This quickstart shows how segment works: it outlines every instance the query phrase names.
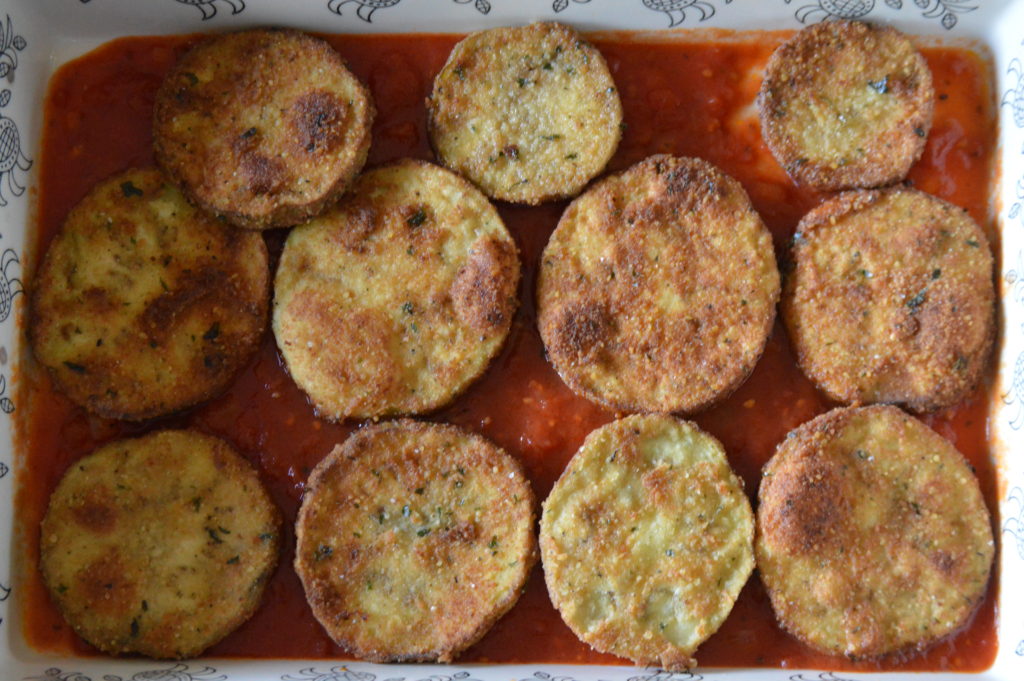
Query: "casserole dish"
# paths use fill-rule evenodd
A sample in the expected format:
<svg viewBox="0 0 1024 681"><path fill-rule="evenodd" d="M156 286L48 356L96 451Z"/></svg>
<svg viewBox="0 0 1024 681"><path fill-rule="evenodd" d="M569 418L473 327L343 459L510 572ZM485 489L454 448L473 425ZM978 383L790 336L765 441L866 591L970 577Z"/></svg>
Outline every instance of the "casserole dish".
<svg viewBox="0 0 1024 681"><path fill-rule="evenodd" d="M496 680L573 681L710 678L848 681L878 676L902 679L906 671L881 672L712 667L677 673L623 666L532 664L379 665L330 659L256 659L211 657L179 662L54 655L31 646L24 635L22 585L32 565L20 560L24 529L18 527L15 505L20 482L25 476L22 446L25 388L18 378L26 348L23 330L27 299L23 284L40 256L30 244L37 209L44 103L49 79L62 65L117 37L148 35L176 35L274 25L328 34L461 33L489 27L556 18L584 31L638 31L640 36L683 36L693 29L788 31L826 19L847 18L889 23L929 44L962 46L978 52L991 70L993 108L999 118L989 221L1000 234L996 274L1000 306L995 375L990 391L987 433L997 483L993 522L999 548L994 568L997 591L994 663L976 678L1009 680L1024 677L1024 585L1014 578L1024 567L1024 447L1024 0L768 0L407 0L310 0L286 4L269 0L86 0L0 1L0 76L6 81L0 92L0 407L0 647L0 677L14 679L94 680L169 679L204 681L239 679L298 681ZM927 678L961 678L961 674L937 672Z"/></svg>

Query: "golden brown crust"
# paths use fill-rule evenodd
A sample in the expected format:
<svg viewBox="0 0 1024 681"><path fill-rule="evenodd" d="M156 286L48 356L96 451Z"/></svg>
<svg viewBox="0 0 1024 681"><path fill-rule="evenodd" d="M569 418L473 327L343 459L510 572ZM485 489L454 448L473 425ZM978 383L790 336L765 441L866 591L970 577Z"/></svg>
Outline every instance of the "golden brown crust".
<svg viewBox="0 0 1024 681"><path fill-rule="evenodd" d="M701 159L654 156L596 184L566 209L542 256L537 289L539 326L549 357L562 378L575 392L614 409L693 413L728 395L746 379L759 357L771 331L780 285L770 236L738 182Z"/></svg>
<svg viewBox="0 0 1024 681"><path fill-rule="evenodd" d="M893 28L850 21L826 21L803 29L775 51L768 63L758 100L763 137L776 159L795 181L823 190L877 187L902 180L923 151L933 118L934 98L931 74L926 62L905 36Z"/></svg>
<svg viewBox="0 0 1024 681"><path fill-rule="evenodd" d="M349 196L326 214L292 231L285 246L275 280L274 333L290 372L324 417L337 420L431 411L450 401L484 371L507 337L516 307L520 268L516 247L493 206L471 184L448 170L421 161L405 160L367 172L357 180Z"/></svg>
<svg viewBox="0 0 1024 681"><path fill-rule="evenodd" d="M507 329L515 310L516 291L519 279L519 260L514 241L491 237L481 241L470 254L467 262L459 270L451 288L452 303L457 317L463 324L484 334Z"/></svg>
<svg viewBox="0 0 1024 681"><path fill-rule="evenodd" d="M859 658L876 656L909 648L922 649L960 629L984 598L994 551L991 521L977 481L964 457L948 442L914 418L891 406L835 409L791 431L765 467L759 494L757 564L778 618L786 629L817 650Z"/></svg>
<svg viewBox="0 0 1024 681"><path fill-rule="evenodd" d="M545 576L551 600L574 633L597 650L626 657L638 663L676 670L694 667L693 651L722 625L753 569L754 517L740 481L731 470L721 443L692 424L662 414L622 418L591 433L567 467L544 503L540 540Z"/></svg>
<svg viewBox="0 0 1024 681"><path fill-rule="evenodd" d="M184 658L196 656L231 633L254 613L277 562L281 516L260 483L255 469L222 440L192 431L160 431L137 439L112 442L71 465L53 493L40 529L40 566L46 586L62 614L82 638L106 653L117 654L135 653L158 658Z"/></svg>
<svg viewBox="0 0 1024 681"><path fill-rule="evenodd" d="M296 526L297 544L295 566L314 614L334 641L359 658L376 662L449 661L481 637L516 602L536 557L533 492L518 463L486 439L452 426L401 420L362 428L335 449L311 472Z"/></svg>
<svg viewBox="0 0 1024 681"><path fill-rule="evenodd" d="M781 310L801 368L831 399L854 404L893 402L922 413L957 403L976 386L986 369L995 333L995 293L992 279L993 259L984 233L964 210L930 195L907 188L846 192L825 202L806 215L799 224L792 251L792 271L787 275Z"/></svg>
<svg viewBox="0 0 1024 681"><path fill-rule="evenodd" d="M164 81L156 97L154 120L154 146L156 159L193 202L239 226L255 229L294 225L322 212L344 192L365 162L368 153L374 109L368 90L347 70L340 56L327 42L293 30L260 29L219 35L204 41L184 55Z"/></svg>
<svg viewBox="0 0 1024 681"><path fill-rule="evenodd" d="M439 161L471 180L492 198L521 203L534 204L575 195L603 169L612 156L621 137L622 110L616 86L601 53L567 25L552 22L516 27L504 27L473 33L457 44L436 79L428 103L428 132Z"/></svg>
<svg viewBox="0 0 1024 681"><path fill-rule="evenodd" d="M104 417L139 420L174 412L212 397L223 390L256 349L266 323L269 300L268 252L260 235L237 230L193 208L158 169L137 169L122 173L97 185L71 212L49 248L33 285L29 334L35 356L50 372L60 389L75 402Z"/></svg>

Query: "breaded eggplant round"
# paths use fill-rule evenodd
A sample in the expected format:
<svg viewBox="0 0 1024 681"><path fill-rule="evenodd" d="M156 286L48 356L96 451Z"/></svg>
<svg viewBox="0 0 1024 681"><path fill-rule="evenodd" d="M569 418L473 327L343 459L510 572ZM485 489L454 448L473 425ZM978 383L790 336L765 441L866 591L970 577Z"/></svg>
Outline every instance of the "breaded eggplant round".
<svg viewBox="0 0 1024 681"><path fill-rule="evenodd" d="M767 65L758 101L763 138L774 156L795 181L822 190L877 187L902 180L923 151L933 118L934 96L931 73L925 60L904 35L893 28L852 21L826 21L804 28L774 52Z"/></svg>
<svg viewBox="0 0 1024 681"><path fill-rule="evenodd" d="M29 333L35 357L49 369L59 388L77 403L100 416L130 420L153 418L191 406L220 393L256 350L266 324L270 293L267 249L260 235L232 228L194 208L162 173L154 168L130 170L98 184L70 213L48 250L34 282Z"/></svg>
<svg viewBox="0 0 1024 681"><path fill-rule="evenodd" d="M182 57L160 86L154 109L154 148L157 161L195 204L244 228L261 229L297 224L323 211L346 190L365 162L369 150L374 109L368 90L349 72L339 54L327 42L293 30L263 29L217 35L200 43Z"/></svg>
<svg viewBox="0 0 1024 681"><path fill-rule="evenodd" d="M607 165L621 138L622 108L616 86L601 53L567 25L551 22L517 27L504 27L473 33L457 44L436 78L428 104L428 132L437 157L445 165L467 177L492 198L519 203L533 204L574 196Z"/></svg>
<svg viewBox="0 0 1024 681"><path fill-rule="evenodd" d="M90 644L109 654L135 653L156 658L194 658L237 628L252 615L277 564L281 516L261 484L255 469L223 440L193 431L159 431L143 437L111 442L71 465L53 492L40 531L40 568L52 599L73 629Z"/></svg>
<svg viewBox="0 0 1024 681"><path fill-rule="evenodd" d="M871 657L912 648L921 649L959 630L984 598L994 552L991 520L976 479L967 461L947 440L894 406L835 409L791 431L764 469L759 495L757 565L778 619L786 630L817 650L853 658Z"/></svg>
<svg viewBox="0 0 1024 681"><path fill-rule="evenodd" d="M920 191L904 188L847 192L828 200L807 214L798 226L792 250L792 270L787 274L781 310L801 368L831 399L852 404L885 402L902 404L915 411L924 412L957 403L976 386L986 369L995 333L995 297L992 255L984 233L963 209Z"/></svg>
<svg viewBox="0 0 1024 681"><path fill-rule="evenodd" d="M483 372L505 342L515 312L520 271L517 248L494 207L476 188L450 171L422 161L405 160L367 172L358 179L348 197L324 215L290 232L276 273L273 328L279 348L295 381L311 398L321 416L333 420L426 412L443 406Z"/></svg>
<svg viewBox="0 0 1024 681"><path fill-rule="evenodd" d="M379 662L418 661L448 662L481 637L517 600L536 557L534 497L518 463L486 439L453 426L401 420L361 428L333 450L310 474L297 522L295 566L314 614L334 641L360 659Z"/></svg>
<svg viewBox="0 0 1024 681"><path fill-rule="evenodd" d="M596 184L567 208L542 255L537 288L539 326L548 356L563 380L578 393L611 409L693 413L727 396L746 379L760 356L772 328L780 283L770 235L739 183L702 159L654 156Z"/></svg>
<svg viewBox="0 0 1024 681"><path fill-rule="evenodd" d="M740 480L732 472L721 444L693 424L667 415L634 415L601 427L589 435L544 502L540 539L545 578L551 600L575 635L596 649L669 670L694 667L693 651L722 625L753 569L754 516Z"/></svg>

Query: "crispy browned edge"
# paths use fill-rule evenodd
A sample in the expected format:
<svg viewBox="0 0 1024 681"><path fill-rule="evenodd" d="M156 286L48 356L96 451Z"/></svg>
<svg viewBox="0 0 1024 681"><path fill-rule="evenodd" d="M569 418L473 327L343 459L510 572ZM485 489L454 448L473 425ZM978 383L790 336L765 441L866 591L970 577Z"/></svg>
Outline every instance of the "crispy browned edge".
<svg viewBox="0 0 1024 681"><path fill-rule="evenodd" d="M435 136L440 134L436 124L434 112L435 108L434 99L437 88L443 76L447 76L448 72L454 69L453 59L457 57L458 43L453 49L441 70L436 75L430 94L425 101L427 112L427 140L433 155L441 165L457 173L456 169L450 167L442 158L435 143ZM503 196L491 196L478 188L489 199L511 202L516 204L536 206L544 203L573 197L587 190L587 182L579 191L559 190L556 185L548 191L539 193L527 199L518 200ZM527 29L542 28L554 26L558 30L567 32L571 37L586 47L597 60L611 74L603 55L597 48L572 27L557 21L547 22L536 22L520 28ZM614 133L616 140L608 161L591 176L591 182L602 173L612 158L621 141L624 124L620 122Z"/></svg>
<svg viewBox="0 0 1024 681"><path fill-rule="evenodd" d="M367 109L367 115L353 163L343 168L333 185L320 197L301 204L278 205L270 214L254 215L244 209L219 211L199 197L178 170L179 165L190 163L190 153L180 159L173 146L167 143L161 131L165 123L176 115L175 97L171 91L173 82L179 71L189 65L189 59L201 58L204 51L221 40L244 34L257 33L274 34L303 41L320 56L348 71L345 61L326 41L297 30L284 28L251 29L209 36L182 56L163 81L155 98L153 120L153 144L155 161L168 174L192 203L207 211L222 217L238 227L257 230L293 226L321 213L347 191L366 162L371 144L371 133L376 111L369 89L360 80L350 73L353 86L357 89Z"/></svg>
<svg viewBox="0 0 1024 681"><path fill-rule="evenodd" d="M223 392L238 373L257 352L268 323L271 292L270 271L265 271L262 284L263 293L260 297L260 323L254 327L252 340L246 353L228 355L235 358L231 368L220 380L211 382L209 387L187 402L178 401L168 408L155 404L143 409L129 409L112 407L98 401L88 399L89 390L79 390L79 382L69 383L57 367L47 366L47 371L59 390L77 404L97 415L105 418L132 421L141 421L175 413L209 400ZM48 247L28 286L29 294L26 330L29 346L33 348L33 360L42 364L34 352L39 331L37 326L40 322L38 298L42 295L39 283L48 266L50 249ZM191 291L204 292L208 283L198 278L191 288L176 289L184 300L192 300ZM90 198L97 188L124 174L117 173L98 183L69 213L69 218L78 211L79 206ZM164 325L171 323L171 310L161 310L162 316L153 315L155 324ZM257 246L265 262L269 257L265 242L260 238ZM224 300L228 309L237 308L237 299ZM60 230L54 237L54 242L64 233L67 217ZM224 229L233 230L239 229L225 224ZM215 293L220 289L214 288Z"/></svg>
<svg viewBox="0 0 1024 681"><path fill-rule="evenodd" d="M918 193L955 211L963 211L960 207L929 194L901 185L878 189L865 189L845 191L826 200L807 213L798 224L795 233L805 235L838 222L845 216L868 208L889 195L899 193ZM997 333L998 322L994 310L987 324L987 340L977 354L979 361L969 363L971 370L964 373L961 380L952 382L956 389L946 390L953 396L946 399L938 396L893 401L919 415L956 404L977 387L992 363L992 353ZM782 318L799 366L804 375L811 379L815 386L832 401L857 406L862 405L858 399L850 399L851 389L843 394L832 390L820 381L804 345L796 340L792 330L798 315L793 308L794 288L797 282L793 271L784 272L781 306ZM789 261L794 264L799 258L804 244L795 238L790 248ZM983 248L992 252L983 229L978 228L975 236Z"/></svg>
<svg viewBox="0 0 1024 681"><path fill-rule="evenodd" d="M116 656L135 653L159 659L184 659L197 656L226 638L252 617L262 604L265 588L277 569L280 559L282 517L281 512L268 493L256 468L237 452L233 445L218 437L190 429L179 431L217 443L213 446L229 451L235 471L251 472L253 480L264 497L276 530L271 541L270 558L266 568L248 588L251 597L247 599L246 607L238 612L238 616L226 624L223 630L202 647L195 650L175 651L168 647L167 655L151 655L133 650L115 650L104 647L100 642L86 641L103 652ZM57 590L49 581L49 573L43 568L46 543L40 540L40 556L38 560L38 570L54 604L65 621L84 639L77 627L68 617L62 601L55 596ZM140 441L166 431L158 430L136 437L126 439L130 441ZM125 441L121 440L108 443L90 452L88 457L102 450ZM49 509L52 499L51 495L44 518L49 517Z"/></svg>
<svg viewBox="0 0 1024 681"><path fill-rule="evenodd" d="M306 501L316 493L328 471L341 463L344 458L351 455L361 441L371 438L379 431L395 428L406 429L413 434L434 430L442 430L460 438L468 437L484 443L490 452L507 458L512 468L527 482L528 502L531 513L530 522L530 546L520 562L519 579L520 588L511 590L506 600L495 607L491 617L481 622L479 626L451 644L448 648L431 651L422 655L378 655L373 651L359 649L349 641L334 641L359 659L377 663L450 662L460 653L478 641L516 604L532 569L539 557L536 531L537 515L537 501L521 463L487 438L452 424L429 422L403 418L379 423L369 423L354 432L341 444L336 445L314 468L308 478L295 524L296 546L305 533L304 527L310 506ZM309 593L301 553L297 550L293 565L300 579L309 604L315 615L325 607L318 599L318 595Z"/></svg>
<svg viewBox="0 0 1024 681"><path fill-rule="evenodd" d="M756 100L763 138L770 151L789 176L797 182L822 191L876 187L900 181L906 176L910 168L922 155L933 120L934 96L931 73L923 57L917 51L918 73L921 83L916 92L917 97L908 97L906 92L898 92L894 95L910 101L912 115L900 122L899 130L879 131L879 147L891 149L884 154L885 163L859 163L832 169L809 161L805 158L799 145L787 134L785 127L772 113L780 103L780 91L792 92L791 97L798 97L807 85L793 74L799 74L800 65L812 62L823 46L845 49L848 43L857 43L867 32L875 32L885 39L909 40L900 32L890 26L881 26L857 21L836 20L815 24L801 30L772 54L765 69L764 79ZM835 33L822 42L822 34Z"/></svg>
<svg viewBox="0 0 1024 681"><path fill-rule="evenodd" d="M541 304L539 280L542 269L538 268L535 301L539 331L542 337L546 356L561 378L576 394L609 410L632 412L665 411L659 409L653 410L638 402L613 402L583 386L574 371L568 375L558 367L564 361L566 366L574 367L579 363L572 358L560 359L566 355L579 356L583 344L591 346L601 341L601 337L609 322L609 313L601 306L592 303L578 307L579 313L570 330L574 332L564 343L559 340L558 321L543 313L544 308ZM595 182L572 203L581 200L592 192L603 191L610 182L631 171L669 161L685 160L688 173L682 178L684 186L673 193L685 193L692 204L699 203L701 195L713 190L708 189L708 173L728 184L745 200L747 209L759 217L742 186L732 177L705 160L694 157L675 157L664 153L649 157L626 169ZM746 371L738 372L734 379L711 398L690 408L676 410L671 413L694 414L707 409L725 400L747 380L760 360L771 334L777 312L780 290L777 286L773 293L772 312L765 320L760 352L752 360ZM559 226L569 212L568 207L559 222ZM771 260L775 261L774 247L772 247Z"/></svg>
<svg viewBox="0 0 1024 681"><path fill-rule="evenodd" d="M816 448L814 441L819 434L831 437L841 432L853 414L861 412L896 412L904 419L916 419L893 405L872 405L859 407L838 407L805 422L789 432L783 441L778 444L772 456L763 466L762 481L778 466L787 464L779 456L784 450L792 455L809 448ZM846 512L836 505L838 487L823 476L815 480L817 484L805 486L811 495L800 495L799 507L793 512L805 522L790 528L794 541L810 544L822 540L821 527ZM958 636L977 611L983 599L967 610L959 625L946 635L931 637L895 650L886 650L848 657L853 661L872 660L915 650L924 650L940 641ZM761 581L768 594L778 625L789 634L812 649L834 657L837 651L819 646L807 639L788 621L779 616L775 601L784 597L769 585L761 574L760 566L756 566ZM755 514L755 561L757 557L757 547L764 532L763 525L768 521L762 511L766 494L782 494L788 490L776 491L770 483L762 482L758 490L758 507ZM932 431L936 437L944 439L941 435ZM973 472L973 468L965 459L965 463ZM994 559L989 568L990 579ZM921 423L921 427L932 429Z"/></svg>

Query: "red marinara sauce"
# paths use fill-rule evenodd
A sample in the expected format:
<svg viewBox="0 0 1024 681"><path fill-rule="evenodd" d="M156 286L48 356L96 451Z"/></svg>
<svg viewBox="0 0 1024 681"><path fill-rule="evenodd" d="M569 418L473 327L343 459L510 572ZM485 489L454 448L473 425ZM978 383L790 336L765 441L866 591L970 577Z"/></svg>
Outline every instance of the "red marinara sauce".
<svg viewBox="0 0 1024 681"><path fill-rule="evenodd" d="M292 565L294 538L292 527L309 470L357 425L322 422L287 374L268 329L260 350L224 395L185 413L139 425L93 417L55 391L46 373L29 359L23 366L19 407L23 464L17 505L27 568L22 588L25 635L32 648L60 654L98 654L74 634L50 601L38 572L38 528L49 496L67 466L109 440L163 427L193 427L225 438L255 465L287 520L281 560L260 609L246 624L208 652L214 656L307 658L346 657L313 618ZM753 103L767 58L788 33L700 34L678 37L594 36L620 87L627 127L609 170L616 171L655 153L701 156L741 181L772 233L780 259L800 217L823 197L793 185L763 145ZM35 257L36 264L68 212L97 181L131 166L152 164L150 123L153 99L162 76L197 37L130 38L114 41L61 68L53 77L46 102ZM460 425L486 435L524 463L539 499L543 499L587 433L615 416L571 393L546 361L536 326L534 280L540 254L566 203L536 207L498 206L520 248L525 269L519 309L507 346L487 373L457 401L429 418ZM909 174L913 185L967 208L998 247L988 214L996 130L990 71L983 59L963 49L924 48L937 92L935 120L923 158ZM985 602L963 632L923 653L858 663L813 652L780 629L757 575L750 579L725 625L697 651L702 666L975 671L990 667L996 652L994 579ZM425 130L425 99L457 36L326 36L371 90L378 109L369 166L406 156L432 160ZM720 439L752 499L756 497L761 468L788 431L831 407L800 372L779 323L751 378L725 402L693 419ZM619 658L594 652L573 635L550 604L538 564L519 603L460 661L508 663L623 663ZM992 376L966 402L924 420L958 447L976 468L989 508L996 508L996 482L986 435ZM275 264L286 234L280 230L265 234Z"/></svg>

